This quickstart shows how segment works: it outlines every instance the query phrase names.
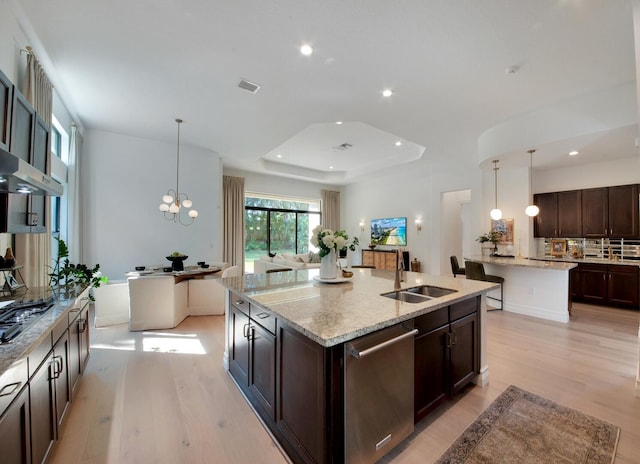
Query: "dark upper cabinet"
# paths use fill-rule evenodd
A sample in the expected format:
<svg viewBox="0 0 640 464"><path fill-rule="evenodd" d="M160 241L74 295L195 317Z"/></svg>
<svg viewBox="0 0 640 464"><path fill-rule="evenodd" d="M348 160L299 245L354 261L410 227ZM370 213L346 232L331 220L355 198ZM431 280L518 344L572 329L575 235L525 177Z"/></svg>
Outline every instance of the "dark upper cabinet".
<svg viewBox="0 0 640 464"><path fill-rule="evenodd" d="M583 236L586 238L599 238L606 237L608 229L607 225L608 219L608 189L606 187L602 188L586 189L582 191L582 206Z"/></svg>
<svg viewBox="0 0 640 464"><path fill-rule="evenodd" d="M12 83L5 74L0 71L0 148L9 151L11 128L11 120L14 88Z"/></svg>
<svg viewBox="0 0 640 464"><path fill-rule="evenodd" d="M36 116L35 111L26 98L18 91L14 91L12 112L11 131L10 152L30 164L32 157Z"/></svg>
<svg viewBox="0 0 640 464"><path fill-rule="evenodd" d="M585 238L625 238L629 239L640 238L638 184L621 186L607 187L583 190L583 204L582 208L583 224L583 233Z"/></svg>
<svg viewBox="0 0 640 464"><path fill-rule="evenodd" d="M609 238L639 238L639 208L638 185L615 186L608 188L608 216Z"/></svg>
<svg viewBox="0 0 640 464"><path fill-rule="evenodd" d="M557 192L538 194L534 195L534 203L541 209L534 221L534 236L551 238L560 237L565 237L570 238L582 236L582 216L581 212L582 196L580 189L575 191Z"/></svg>
<svg viewBox="0 0 640 464"><path fill-rule="evenodd" d="M40 116L36 114L34 125L34 133L32 157L30 161L32 165L43 173L47 173L48 171L47 167L50 150L50 134L48 126Z"/></svg>

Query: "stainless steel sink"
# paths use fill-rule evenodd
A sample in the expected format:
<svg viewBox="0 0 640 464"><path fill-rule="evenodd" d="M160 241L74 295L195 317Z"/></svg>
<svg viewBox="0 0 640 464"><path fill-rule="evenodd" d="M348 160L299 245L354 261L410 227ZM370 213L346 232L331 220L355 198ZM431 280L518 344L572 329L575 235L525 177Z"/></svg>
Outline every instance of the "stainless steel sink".
<svg viewBox="0 0 640 464"><path fill-rule="evenodd" d="M444 288L428 285L422 285L424 286L413 287L406 290L408 293L416 294L433 298L436 298L448 295L457 292L457 290L450 289Z"/></svg>
<svg viewBox="0 0 640 464"><path fill-rule="evenodd" d="M385 293L381 295L385 297L394 299L405 302L412 303L419 303L427 301L433 298L431 297L415 293L411 293L406 291L392 291L394 292Z"/></svg>

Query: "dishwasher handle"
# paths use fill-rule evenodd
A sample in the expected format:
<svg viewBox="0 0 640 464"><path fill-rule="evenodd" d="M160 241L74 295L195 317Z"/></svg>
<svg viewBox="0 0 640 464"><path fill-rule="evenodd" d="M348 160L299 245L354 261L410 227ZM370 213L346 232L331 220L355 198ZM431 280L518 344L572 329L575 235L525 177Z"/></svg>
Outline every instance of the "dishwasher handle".
<svg viewBox="0 0 640 464"><path fill-rule="evenodd" d="M350 353L354 358L360 359L389 346L407 338L412 337L418 333L418 329L414 329L410 331L396 337L390 339L366 349L362 351L359 351L352 347L351 346Z"/></svg>

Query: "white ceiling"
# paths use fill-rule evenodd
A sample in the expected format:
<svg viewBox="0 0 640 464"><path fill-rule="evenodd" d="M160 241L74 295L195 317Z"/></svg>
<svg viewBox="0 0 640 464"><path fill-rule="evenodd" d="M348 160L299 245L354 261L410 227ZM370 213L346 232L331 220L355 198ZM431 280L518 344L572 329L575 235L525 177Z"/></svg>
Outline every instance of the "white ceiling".
<svg viewBox="0 0 640 464"><path fill-rule="evenodd" d="M514 116L571 98L635 81L633 25L630 0L454 0L276 0L108 0L13 0L38 36L40 44L32 43L37 55L46 56L56 88L85 127L167 141L175 140L175 117L182 117L182 142L219 152L226 166L337 184L347 183L367 173L420 158L477 157L477 138L487 129ZM594 157L633 156L615 136L593 141ZM262 85L255 95L237 87L241 78ZM304 42L314 47L313 56L301 56L299 48ZM619 134L636 139L635 127ZM384 88L394 89L389 99L380 95ZM347 150L334 149L345 142L353 146ZM392 145L397 138L403 141L403 147ZM515 65L517 73L504 72Z"/></svg>

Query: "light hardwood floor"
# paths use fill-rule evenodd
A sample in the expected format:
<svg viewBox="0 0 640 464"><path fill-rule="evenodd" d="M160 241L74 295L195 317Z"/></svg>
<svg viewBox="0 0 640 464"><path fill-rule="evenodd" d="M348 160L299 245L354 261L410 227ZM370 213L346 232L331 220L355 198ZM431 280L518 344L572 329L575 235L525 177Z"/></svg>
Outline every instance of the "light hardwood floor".
<svg viewBox="0 0 640 464"><path fill-rule="evenodd" d="M50 464L102 463L287 463L222 367L224 321L222 316L189 317L175 330L129 333L125 325L92 330L92 350L88 367L64 426L62 439L55 445L49 460ZM464 430L508 385L512 384L620 426L622 430L616 464L640 463L640 399L633 396L638 358L638 330L640 319L639 312L576 304L569 324L555 323L499 311L488 313L488 352L490 383L484 388L471 386L449 404L419 424L414 434L382 461L395 463L427 463L435 461Z"/></svg>

